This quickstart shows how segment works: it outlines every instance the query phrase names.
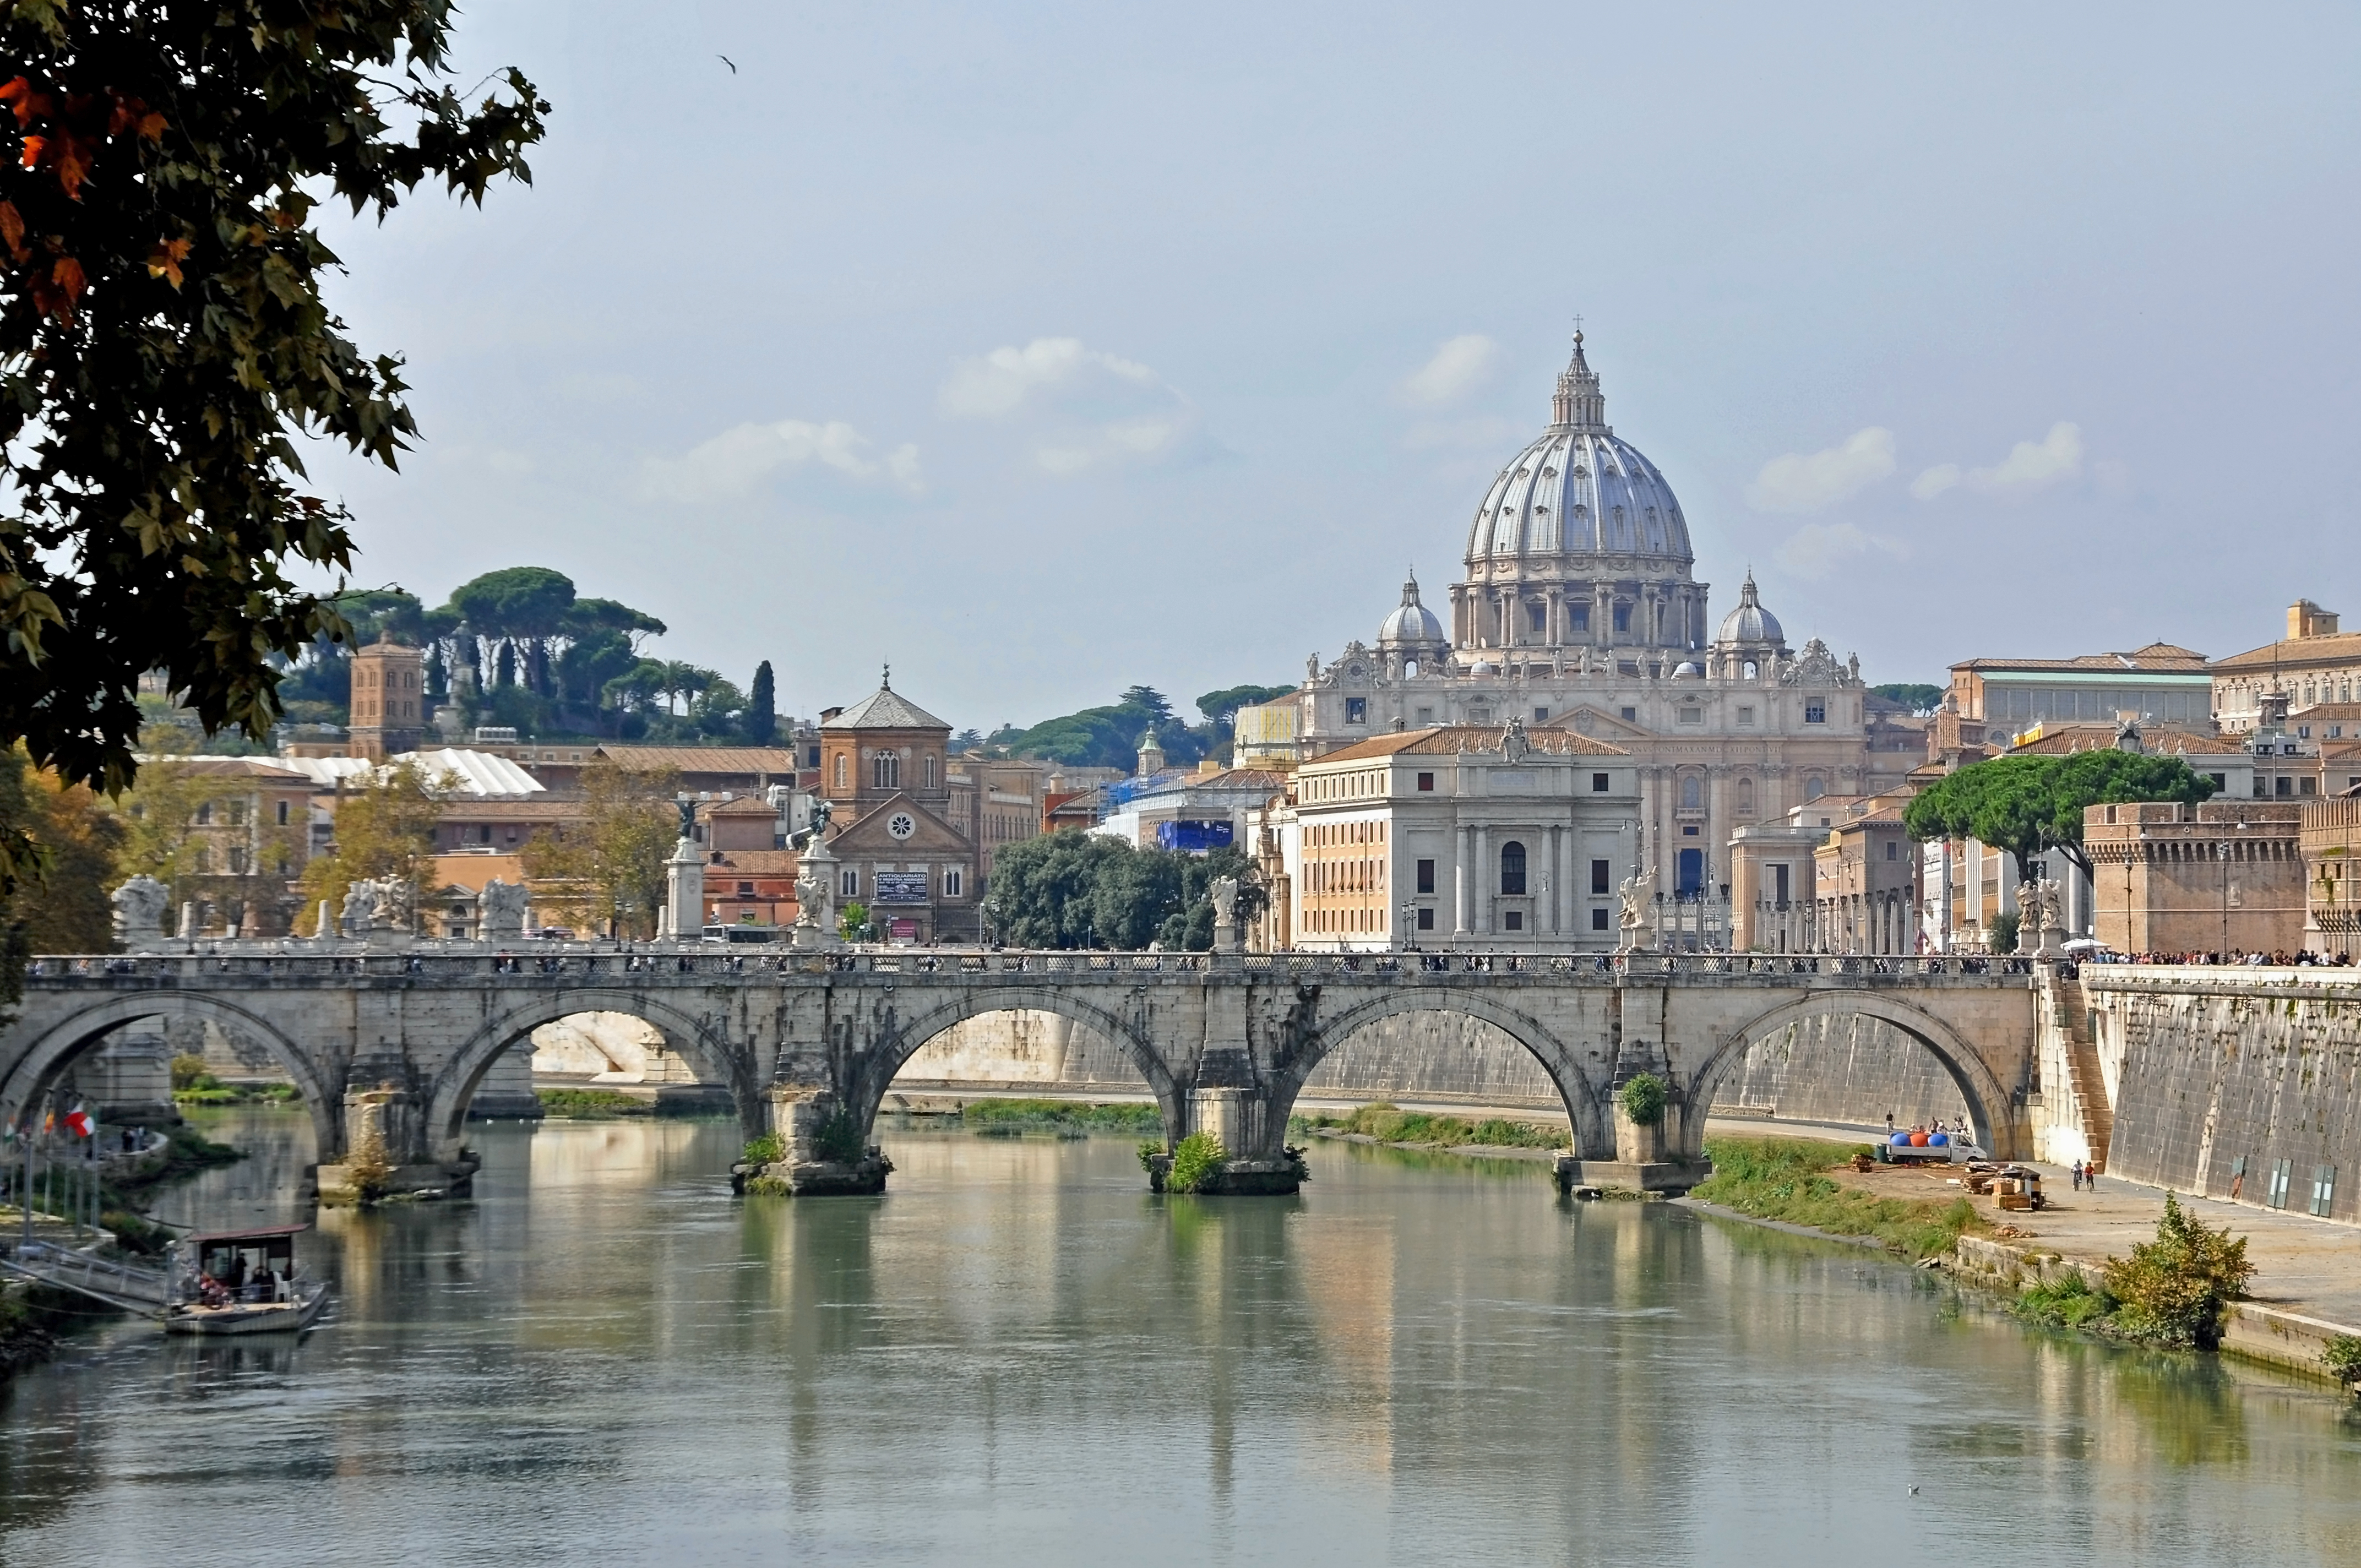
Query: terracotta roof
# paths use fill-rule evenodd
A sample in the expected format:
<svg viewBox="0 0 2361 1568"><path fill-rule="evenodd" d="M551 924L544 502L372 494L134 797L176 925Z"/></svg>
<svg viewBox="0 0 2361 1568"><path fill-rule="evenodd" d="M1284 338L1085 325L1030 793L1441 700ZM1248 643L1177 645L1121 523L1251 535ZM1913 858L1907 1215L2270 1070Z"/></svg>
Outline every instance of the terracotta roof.
<svg viewBox="0 0 2361 1568"><path fill-rule="evenodd" d="M2046 723L2038 738L2021 746L2010 747L2004 755L2058 755L2114 748L2118 730L2114 724ZM2235 741L2163 726L2143 726L2142 747L2150 755L2241 755L2246 748Z"/></svg>
<svg viewBox="0 0 2361 1568"><path fill-rule="evenodd" d="M600 745L594 754L621 768L647 771L671 771L687 773L760 773L787 775L796 772L796 753L790 749L770 748Z"/></svg>
<svg viewBox="0 0 2361 1568"><path fill-rule="evenodd" d="M2306 721L2320 720L2361 720L2361 703L2342 703L2322 702L2305 707L2290 708L2290 717L2299 718Z"/></svg>
<svg viewBox="0 0 2361 1568"><path fill-rule="evenodd" d="M1952 664L1952 670L2133 671L2161 673L2202 673L2207 663L2202 654L2181 646L2158 641L2129 652L2112 652L2059 659L1977 657Z"/></svg>
<svg viewBox="0 0 2361 1568"><path fill-rule="evenodd" d="M855 729L921 729L949 730L950 726L915 706L889 687L881 687L878 691L820 726L822 732Z"/></svg>
<svg viewBox="0 0 2361 1568"><path fill-rule="evenodd" d="M1341 762L1357 762L1401 754L1478 754L1500 751L1504 729L1496 726L1442 726L1384 735L1326 754L1303 765L1308 770ZM1625 750L1569 730L1543 728L1525 732L1533 751L1556 755L1629 756Z"/></svg>
<svg viewBox="0 0 2361 1568"><path fill-rule="evenodd" d="M723 858L718 861L712 861L708 850L708 869L731 870L749 876L793 876L799 863L799 852L792 850L721 850Z"/></svg>
<svg viewBox="0 0 2361 1568"><path fill-rule="evenodd" d="M2211 667L2215 671L2237 671L2334 663L2347 663L2361 659L2361 632L2340 633L2294 640L2285 640L2216 661Z"/></svg>
<svg viewBox="0 0 2361 1568"><path fill-rule="evenodd" d="M775 817L778 814L773 806L758 796L746 795L726 801L708 803L700 806L700 814L709 818L717 817Z"/></svg>

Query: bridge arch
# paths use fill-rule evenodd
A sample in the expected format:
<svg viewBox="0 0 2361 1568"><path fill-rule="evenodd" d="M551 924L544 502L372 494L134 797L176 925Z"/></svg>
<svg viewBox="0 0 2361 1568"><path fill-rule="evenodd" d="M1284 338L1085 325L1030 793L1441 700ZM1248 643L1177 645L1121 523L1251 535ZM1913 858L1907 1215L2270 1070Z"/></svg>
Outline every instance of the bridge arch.
<svg viewBox="0 0 2361 1568"><path fill-rule="evenodd" d="M727 1086L740 1120L751 1137L766 1128L755 1062L731 1046L715 1019L685 1011L658 993L620 987L570 986L522 999L486 1019L445 1059L426 1091L426 1127L439 1155L454 1150L461 1144L468 1105L491 1065L544 1025L585 1013L612 1012L638 1018L663 1031L669 1044L691 1058L703 1079Z"/></svg>
<svg viewBox="0 0 2361 1568"><path fill-rule="evenodd" d="M1320 1020L1316 1029L1275 1075L1268 1095L1272 1126L1284 1128L1303 1085L1329 1054L1358 1030L1389 1017L1419 1012L1471 1017L1499 1029L1534 1057L1553 1083L1567 1111L1576 1152L1593 1158L1612 1152L1613 1141L1601 1102L1572 1050L1544 1025L1528 1014L1474 990L1446 992L1420 987L1388 990Z"/></svg>
<svg viewBox="0 0 2361 1568"><path fill-rule="evenodd" d="M1770 1008L1720 1037L1708 1057L1690 1077L1684 1091L1691 1113L1683 1119L1686 1140L1700 1146L1706 1113L1723 1080L1741 1062L1752 1046L1790 1025L1835 1016L1858 1016L1877 1020L1914 1040L1931 1054L1963 1097L1980 1146L2000 1158L2017 1157L2016 1123L2010 1094L1972 1044L1941 1018L1916 1005L1866 988L1818 992Z"/></svg>
<svg viewBox="0 0 2361 1568"><path fill-rule="evenodd" d="M52 1024L22 1050L0 1079L0 1119L16 1120L45 1092L75 1059L121 1026L148 1018L196 1018L240 1034L262 1047L291 1076L313 1123L320 1159L332 1160L343 1148L341 1080L331 1086L323 1064L262 1015L216 995L202 992L159 989L110 996Z"/></svg>
<svg viewBox="0 0 2361 1568"><path fill-rule="evenodd" d="M1186 1129L1186 1091L1176 1082L1163 1056L1125 1018L1062 989L1043 985L980 988L911 1016L889 1038L862 1055L850 1087L851 1108L865 1130L870 1128L895 1075L912 1056L953 1026L972 1018L1005 1012L1038 1011L1057 1014L1110 1038L1141 1071L1157 1100L1169 1136L1177 1137Z"/></svg>

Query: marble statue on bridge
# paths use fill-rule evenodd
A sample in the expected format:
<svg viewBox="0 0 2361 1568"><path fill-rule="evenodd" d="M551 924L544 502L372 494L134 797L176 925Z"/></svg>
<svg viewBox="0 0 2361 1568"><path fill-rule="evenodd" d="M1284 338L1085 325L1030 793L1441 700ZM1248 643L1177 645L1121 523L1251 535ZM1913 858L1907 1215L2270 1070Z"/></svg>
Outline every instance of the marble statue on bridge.
<svg viewBox="0 0 2361 1568"><path fill-rule="evenodd" d="M115 889L111 896L114 911L114 934L125 950L137 952L160 946L164 938L162 920L170 901L169 891L162 883L143 874L131 878Z"/></svg>
<svg viewBox="0 0 2361 1568"><path fill-rule="evenodd" d="M495 877L486 883L480 894L481 931L484 940L496 941L522 938L530 892L524 884L510 884Z"/></svg>

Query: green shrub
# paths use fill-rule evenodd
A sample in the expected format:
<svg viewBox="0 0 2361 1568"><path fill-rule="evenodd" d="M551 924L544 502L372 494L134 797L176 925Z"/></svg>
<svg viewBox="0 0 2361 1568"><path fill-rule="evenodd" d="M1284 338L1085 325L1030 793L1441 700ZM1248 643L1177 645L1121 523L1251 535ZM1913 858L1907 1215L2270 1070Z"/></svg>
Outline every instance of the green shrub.
<svg viewBox="0 0 2361 1568"><path fill-rule="evenodd" d="M1197 1193L1218 1180L1226 1164L1226 1152L1216 1136L1201 1131L1181 1139L1173 1151L1173 1163L1166 1180L1167 1191L1177 1193Z"/></svg>
<svg viewBox="0 0 2361 1568"><path fill-rule="evenodd" d="M2158 1223L2156 1241L2135 1245L2128 1258L2109 1260L2104 1268L2104 1289L2121 1304L2111 1319L2111 1331L2125 1338L2157 1344L2213 1350L2219 1346L2230 1302L2242 1298L2257 1268L2246 1257L2246 1239L2231 1237L2225 1228L2210 1228L2180 1207L2175 1195L2168 1193L2166 1210Z"/></svg>
<svg viewBox="0 0 2361 1568"><path fill-rule="evenodd" d="M767 1176L752 1178L745 1183L744 1190L747 1195L757 1196L791 1196L792 1190L787 1181L781 1178Z"/></svg>
<svg viewBox="0 0 2361 1568"><path fill-rule="evenodd" d="M2020 932L2020 916L2015 912L2007 912L1996 916L1991 927L1990 948L1996 954L2013 954L2017 950Z"/></svg>
<svg viewBox="0 0 2361 1568"><path fill-rule="evenodd" d="M2102 1289L2095 1288L2077 1271L2053 1283L2039 1285L2025 1289L2011 1306L2012 1312L2022 1320L2048 1326L2075 1329L2104 1328L2104 1321L2118 1304Z"/></svg>
<svg viewBox="0 0 2361 1568"><path fill-rule="evenodd" d="M170 1087L175 1091L192 1089L218 1087L218 1080L207 1070L205 1060L200 1054L181 1053L172 1057L170 1063Z"/></svg>
<svg viewBox="0 0 2361 1568"><path fill-rule="evenodd" d="M1569 1141L1566 1132L1545 1125L1492 1117L1476 1124L1456 1116L1405 1112L1389 1102L1379 1102L1359 1107L1343 1117L1318 1115L1290 1118L1290 1130L1329 1129L1370 1136L1381 1142L1427 1145L1444 1147L1469 1146L1545 1148L1564 1147Z"/></svg>
<svg viewBox="0 0 2361 1568"><path fill-rule="evenodd" d="M546 1116L567 1119L609 1119L617 1117L653 1116L656 1109L654 1101L610 1090L574 1088L538 1088L534 1092Z"/></svg>
<svg viewBox="0 0 2361 1568"><path fill-rule="evenodd" d="M2361 1381L2361 1336L2337 1335L2328 1340L2322 1355L2323 1364L2340 1382L2350 1383Z"/></svg>
<svg viewBox="0 0 2361 1568"><path fill-rule="evenodd" d="M780 1161L785 1155L785 1143L779 1135L774 1132L764 1134L748 1141L741 1151L741 1162L752 1165L764 1166Z"/></svg>
<svg viewBox="0 0 2361 1568"><path fill-rule="evenodd" d="M1118 1132L1150 1132L1162 1130L1162 1113L1155 1103L1091 1103L1035 1099L968 1101L961 1113L963 1123L978 1132L1043 1130L1073 1128Z"/></svg>
<svg viewBox="0 0 2361 1568"><path fill-rule="evenodd" d="M1155 1161L1165 1154L1165 1148L1161 1141L1148 1140L1140 1142L1137 1148L1137 1158L1144 1171L1153 1174Z"/></svg>
<svg viewBox="0 0 2361 1568"><path fill-rule="evenodd" d="M1665 1083L1653 1073L1642 1072L1627 1081L1619 1093L1619 1101L1627 1118L1636 1126L1654 1126L1662 1122L1667 1102L1667 1091Z"/></svg>
<svg viewBox="0 0 2361 1568"><path fill-rule="evenodd" d="M812 1140L815 1152L821 1161L853 1165L862 1159L865 1152L864 1135L860 1124L848 1110L839 1109L823 1122Z"/></svg>

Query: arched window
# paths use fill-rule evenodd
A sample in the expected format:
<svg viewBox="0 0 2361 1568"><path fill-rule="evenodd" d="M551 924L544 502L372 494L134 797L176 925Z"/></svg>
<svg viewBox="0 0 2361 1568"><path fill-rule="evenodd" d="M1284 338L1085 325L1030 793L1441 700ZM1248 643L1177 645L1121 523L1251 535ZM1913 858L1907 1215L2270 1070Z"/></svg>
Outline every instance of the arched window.
<svg viewBox="0 0 2361 1568"><path fill-rule="evenodd" d="M1817 774L1808 777L1806 783L1806 800L1817 800L1827 793L1827 786L1824 779Z"/></svg>
<svg viewBox="0 0 2361 1568"><path fill-rule="evenodd" d="M848 781L848 756L840 752L835 757L835 767L834 786L839 789L846 787Z"/></svg>
<svg viewBox="0 0 2361 1568"><path fill-rule="evenodd" d="M924 787L930 791L938 787L938 760L934 754L929 753L925 756L923 772L924 777Z"/></svg>
<svg viewBox="0 0 2361 1568"><path fill-rule="evenodd" d="M899 788L899 755L888 750L873 754L873 786L878 790Z"/></svg>
<svg viewBox="0 0 2361 1568"><path fill-rule="evenodd" d="M1499 855L1500 894L1510 895L1521 895L1526 893L1526 850L1521 842L1511 841L1502 845Z"/></svg>
<svg viewBox="0 0 2361 1568"><path fill-rule="evenodd" d="M1684 809L1698 809L1702 807L1702 795L1701 781L1695 773L1683 776L1681 786L1681 805Z"/></svg>
<svg viewBox="0 0 2361 1568"><path fill-rule="evenodd" d="M1753 781L1750 778L1741 778L1737 784L1737 811L1741 816L1751 817L1755 808Z"/></svg>

